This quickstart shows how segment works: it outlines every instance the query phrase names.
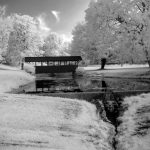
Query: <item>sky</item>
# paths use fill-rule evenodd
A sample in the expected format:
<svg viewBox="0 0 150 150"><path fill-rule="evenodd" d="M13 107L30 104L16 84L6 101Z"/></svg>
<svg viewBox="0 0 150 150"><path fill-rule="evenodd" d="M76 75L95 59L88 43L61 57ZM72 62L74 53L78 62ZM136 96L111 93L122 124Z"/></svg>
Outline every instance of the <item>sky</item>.
<svg viewBox="0 0 150 150"><path fill-rule="evenodd" d="M23 15L29 15L38 19L43 29L48 32L49 31L55 32L61 35L65 38L69 40L72 36L71 33L76 24L81 21L84 20L85 12L86 8L87 10L88 5L91 0L0 0L0 5L2 6L6 6L6 11L8 16L9 15L12 13L17 13Z"/></svg>

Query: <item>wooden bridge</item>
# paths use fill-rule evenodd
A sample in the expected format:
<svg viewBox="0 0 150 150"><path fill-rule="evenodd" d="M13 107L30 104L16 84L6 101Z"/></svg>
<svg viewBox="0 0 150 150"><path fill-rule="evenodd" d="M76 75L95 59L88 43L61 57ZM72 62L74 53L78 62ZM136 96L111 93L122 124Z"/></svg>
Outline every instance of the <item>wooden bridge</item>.
<svg viewBox="0 0 150 150"><path fill-rule="evenodd" d="M58 57L26 57L24 58L24 62L29 63L34 63L35 67L35 74L50 73L61 73L72 72L74 74L79 63L82 59L81 56L60 56Z"/></svg>

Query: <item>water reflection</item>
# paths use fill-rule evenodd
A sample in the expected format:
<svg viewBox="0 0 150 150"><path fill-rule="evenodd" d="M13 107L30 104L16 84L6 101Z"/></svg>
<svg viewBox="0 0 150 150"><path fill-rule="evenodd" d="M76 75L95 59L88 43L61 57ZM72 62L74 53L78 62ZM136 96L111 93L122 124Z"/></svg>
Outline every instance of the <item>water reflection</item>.
<svg viewBox="0 0 150 150"><path fill-rule="evenodd" d="M52 92L50 93L57 92L94 92L99 91L103 92L110 91L121 91L140 90L150 90L150 85L148 81L140 80L118 79L108 78L104 79L104 78L97 79L91 78L78 77L76 78L65 78L67 79L62 78L52 79L54 78L46 79L37 79L35 82L35 91L38 92Z"/></svg>
<svg viewBox="0 0 150 150"><path fill-rule="evenodd" d="M107 91L107 85L105 81L105 80L100 81L102 82L102 91L105 92Z"/></svg>
<svg viewBox="0 0 150 150"><path fill-rule="evenodd" d="M36 80L35 82L36 92L82 92L78 85L79 84L75 81L77 80L71 79L52 79L48 80Z"/></svg>

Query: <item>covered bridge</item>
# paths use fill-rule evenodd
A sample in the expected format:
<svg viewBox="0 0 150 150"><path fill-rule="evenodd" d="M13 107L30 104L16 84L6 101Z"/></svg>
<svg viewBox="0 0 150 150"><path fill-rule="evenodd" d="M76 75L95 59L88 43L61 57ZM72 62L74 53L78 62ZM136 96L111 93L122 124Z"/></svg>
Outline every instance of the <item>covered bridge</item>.
<svg viewBox="0 0 150 150"><path fill-rule="evenodd" d="M57 56L53 57L26 57L24 58L24 62L29 63L34 63L35 67L35 72L36 74L47 73L61 73L72 72L74 74L79 63L82 59L81 56Z"/></svg>

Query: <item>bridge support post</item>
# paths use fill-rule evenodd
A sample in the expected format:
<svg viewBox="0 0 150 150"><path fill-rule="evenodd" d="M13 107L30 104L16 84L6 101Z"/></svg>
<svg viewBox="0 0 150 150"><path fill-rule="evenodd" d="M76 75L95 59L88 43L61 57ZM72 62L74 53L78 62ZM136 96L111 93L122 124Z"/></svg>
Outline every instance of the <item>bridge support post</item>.
<svg viewBox="0 0 150 150"><path fill-rule="evenodd" d="M24 59L22 59L21 64L21 70L24 70Z"/></svg>
<svg viewBox="0 0 150 150"><path fill-rule="evenodd" d="M76 73L76 71L73 71L72 74L73 77L75 77Z"/></svg>

